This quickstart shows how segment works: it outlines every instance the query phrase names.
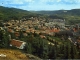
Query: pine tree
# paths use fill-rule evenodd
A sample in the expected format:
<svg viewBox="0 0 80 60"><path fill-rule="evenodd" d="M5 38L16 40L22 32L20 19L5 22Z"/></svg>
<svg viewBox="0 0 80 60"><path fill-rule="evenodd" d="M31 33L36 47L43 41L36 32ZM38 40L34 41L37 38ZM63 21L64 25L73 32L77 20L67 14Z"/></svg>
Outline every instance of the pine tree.
<svg viewBox="0 0 80 60"><path fill-rule="evenodd" d="M9 48L10 44L9 36L8 32L4 32L3 35L3 40L2 38L3 42L3 46L6 48Z"/></svg>
<svg viewBox="0 0 80 60"><path fill-rule="evenodd" d="M3 39L2 41L3 37L3 32L4 31L0 30L0 48L4 47L3 46Z"/></svg>
<svg viewBox="0 0 80 60"><path fill-rule="evenodd" d="M26 45L26 49L27 53L32 54L32 47L30 43L29 43Z"/></svg>
<svg viewBox="0 0 80 60"><path fill-rule="evenodd" d="M71 46L70 41L66 40L63 44L63 49L64 47L63 51L63 55L64 53L63 59L71 59L71 53L70 55L71 50Z"/></svg>
<svg viewBox="0 0 80 60"><path fill-rule="evenodd" d="M73 43L71 46L71 59L75 59L78 58L78 52L76 46L75 47Z"/></svg>

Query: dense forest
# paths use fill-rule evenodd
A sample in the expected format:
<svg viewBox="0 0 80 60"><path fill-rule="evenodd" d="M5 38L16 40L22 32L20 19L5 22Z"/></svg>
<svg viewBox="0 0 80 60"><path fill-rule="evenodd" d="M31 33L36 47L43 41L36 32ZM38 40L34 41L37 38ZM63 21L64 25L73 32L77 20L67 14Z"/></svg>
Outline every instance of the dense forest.
<svg viewBox="0 0 80 60"><path fill-rule="evenodd" d="M59 35L53 36L46 35L45 34L46 38L42 38L39 36L43 34L39 34L39 35L35 33L27 33L27 36L24 36L22 33L22 31L18 32L20 33L20 36L17 37L12 33L7 32L7 29L6 32L2 30L0 30L0 37L1 35L0 42L0 48L3 49L1 48L14 49L18 49L14 46L12 47L9 45L10 43L9 33L10 34L12 35L12 38L17 39L23 41L27 42L26 43L26 44L25 48L21 51L27 53L32 54L39 57L43 59L80 59L80 47L79 49L77 44L77 46L75 45L67 39L66 40L67 36L64 37L66 38L62 40L62 39L57 36Z"/></svg>

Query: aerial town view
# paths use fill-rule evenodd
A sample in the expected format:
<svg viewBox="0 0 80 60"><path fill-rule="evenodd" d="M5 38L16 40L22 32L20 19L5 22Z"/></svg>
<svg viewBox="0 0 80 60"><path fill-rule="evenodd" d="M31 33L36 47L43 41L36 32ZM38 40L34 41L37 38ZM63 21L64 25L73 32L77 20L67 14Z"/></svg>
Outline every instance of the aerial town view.
<svg viewBox="0 0 80 60"><path fill-rule="evenodd" d="M34 0L13 0L15 1L8 0L2 1L4 0L0 0L1 4L0 2L0 60L29 60L33 59L34 60L51 59L51 60L56 59L76 59L80 59L80 7L78 7L80 4L80 0L70 0L72 1L66 0L38 0L40 1Z"/></svg>

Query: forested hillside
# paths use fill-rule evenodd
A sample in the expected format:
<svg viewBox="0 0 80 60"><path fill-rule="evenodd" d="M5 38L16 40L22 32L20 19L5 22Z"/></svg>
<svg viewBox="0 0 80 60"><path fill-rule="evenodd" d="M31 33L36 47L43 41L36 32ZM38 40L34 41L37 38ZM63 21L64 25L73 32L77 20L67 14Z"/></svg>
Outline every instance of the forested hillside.
<svg viewBox="0 0 80 60"><path fill-rule="evenodd" d="M70 10L61 10L49 11L44 11L46 10L42 11L33 11L34 13L45 14L53 15L56 14L62 14L60 15L65 14L67 14L74 15L72 14L76 15L80 15L80 9L74 9Z"/></svg>
<svg viewBox="0 0 80 60"><path fill-rule="evenodd" d="M27 17L27 18L33 16L38 16L38 15L25 10L24 10L13 8L4 7L0 6L0 20L11 20L12 19L17 20Z"/></svg>
<svg viewBox="0 0 80 60"><path fill-rule="evenodd" d="M50 11L34 11L34 13L44 14L48 17L46 18L58 19L58 18L61 19L65 19L66 20L66 24L71 24L72 25L78 23L80 23L80 9L73 9L71 10L62 10Z"/></svg>

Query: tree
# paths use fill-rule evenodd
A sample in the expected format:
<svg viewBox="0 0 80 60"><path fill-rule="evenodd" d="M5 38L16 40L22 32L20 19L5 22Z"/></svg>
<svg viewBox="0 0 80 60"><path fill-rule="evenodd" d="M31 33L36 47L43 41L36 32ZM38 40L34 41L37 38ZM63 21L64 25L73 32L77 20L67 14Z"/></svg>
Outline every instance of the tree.
<svg viewBox="0 0 80 60"><path fill-rule="evenodd" d="M29 43L27 43L26 48L27 53L32 54L32 45Z"/></svg>
<svg viewBox="0 0 80 60"><path fill-rule="evenodd" d="M10 44L9 36L8 32L4 32L3 35L3 40L2 38L3 42L3 46L6 48L9 48Z"/></svg>
<svg viewBox="0 0 80 60"><path fill-rule="evenodd" d="M71 48L71 59L77 59L78 57L78 52L76 46L75 47L72 43Z"/></svg>
<svg viewBox="0 0 80 60"><path fill-rule="evenodd" d="M67 40L63 43L63 52L64 56L62 57L65 59L71 59L71 53L70 55L71 49L71 42Z"/></svg>
<svg viewBox="0 0 80 60"><path fill-rule="evenodd" d="M48 47L48 42L47 41L43 39L42 42L43 40L43 48L42 46L43 50L43 58L46 59L48 58L48 52L49 54Z"/></svg>
<svg viewBox="0 0 80 60"><path fill-rule="evenodd" d="M2 41L3 37L3 32L4 31L0 30L0 45L1 49L3 46L2 43L3 45L3 39Z"/></svg>

